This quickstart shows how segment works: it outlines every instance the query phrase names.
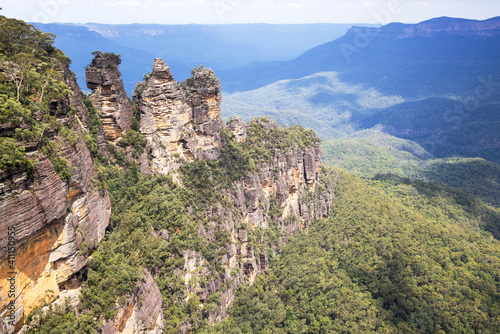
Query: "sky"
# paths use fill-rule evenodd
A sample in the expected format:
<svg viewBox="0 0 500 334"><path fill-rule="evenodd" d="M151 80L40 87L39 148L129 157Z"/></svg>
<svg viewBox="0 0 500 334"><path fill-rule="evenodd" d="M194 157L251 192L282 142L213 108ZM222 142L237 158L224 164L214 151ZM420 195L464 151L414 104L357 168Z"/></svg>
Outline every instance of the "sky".
<svg viewBox="0 0 500 334"><path fill-rule="evenodd" d="M485 19L500 15L500 0L494 0L349 0L219 0L47 0L0 0L1 15L30 22L50 23L54 22L126 24L131 23L184 24L194 23L201 24L256 23L362 23L385 24L391 22L415 23L439 16L459 17L471 19Z"/></svg>

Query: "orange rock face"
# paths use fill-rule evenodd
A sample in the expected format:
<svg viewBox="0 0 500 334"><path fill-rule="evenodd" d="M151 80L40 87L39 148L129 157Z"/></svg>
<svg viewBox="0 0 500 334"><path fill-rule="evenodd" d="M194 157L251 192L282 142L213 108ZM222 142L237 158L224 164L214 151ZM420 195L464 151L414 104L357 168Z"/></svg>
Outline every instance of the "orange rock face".
<svg viewBox="0 0 500 334"><path fill-rule="evenodd" d="M81 138L74 146L62 146L60 152L68 161L72 168L72 178L67 182L61 179L54 170L50 161L41 155L32 179L22 172L13 175L1 174L0 222L0 318L4 320L0 328L8 334L21 327L26 317L34 308L52 302L59 296L61 287L72 275L80 270L87 263L87 254L79 251L84 241L89 248L94 248L103 237L110 218L110 201L107 192L90 186L90 179L93 173L92 160L88 151ZM14 304L13 326L9 324L10 302ZM10 288L12 276L15 288L12 292ZM14 234L9 245L9 233Z"/></svg>

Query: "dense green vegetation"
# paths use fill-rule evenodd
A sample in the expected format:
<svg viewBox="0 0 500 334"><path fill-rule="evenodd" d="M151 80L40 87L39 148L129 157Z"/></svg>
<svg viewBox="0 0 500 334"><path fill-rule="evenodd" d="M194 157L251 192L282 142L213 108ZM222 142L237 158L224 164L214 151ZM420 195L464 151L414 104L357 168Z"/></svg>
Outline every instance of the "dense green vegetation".
<svg viewBox="0 0 500 334"><path fill-rule="evenodd" d="M82 245L80 252L92 256L83 275L81 302L76 311L68 303L35 310L26 320L29 333L98 333L104 321L111 319L129 303L146 270L153 274L162 295L165 333L178 333L182 328L201 333L496 333L500 325L500 209L486 205L470 193L498 207L498 165L479 159L424 160L430 157L421 147L412 142L370 133L358 141L348 140L328 146L326 150L343 150L342 157L361 151L370 159L357 161L361 175L374 174L389 168L408 176L422 176L464 190L470 194L439 185L386 174L363 180L342 171L325 166L315 190L336 186L330 218L312 222L309 228L288 238L288 244L281 244L282 233L275 219L283 213L271 196L265 210L270 222L269 229L250 228L229 198L232 184L257 171L258 163L272 163L276 151L286 152L316 146L320 141L315 133L299 126L281 127L268 118L254 119L247 127L248 139L238 144L229 130L222 129L221 158L217 161L195 161L185 164L175 176L142 175L136 158L144 152L145 140L137 130L138 116L136 112L132 130L115 145L104 142L105 153L98 144L103 125L89 100L83 100L91 118L91 129L83 135L94 160L95 175L92 181L100 190L109 192L112 208L110 223L104 239L95 250ZM71 110L63 110L52 104L70 94L60 73L69 60L52 46L53 36L41 33L23 23L1 17L0 30L2 66L0 76L0 121L7 126L0 133L0 169L8 174L23 168L30 175L36 165L36 158L26 153L29 147L37 147L48 157L61 177L67 180L72 176L67 161L59 155L60 144L76 144L76 134L72 129ZM251 284L240 285L228 318L215 325L209 324L208 316L218 305L222 291L229 287L223 278L227 268L221 262L233 237L224 214L229 214L235 229L244 228L248 231L248 244L256 254L263 252L269 255L270 269ZM189 256L196 256L200 267L197 277L185 281L181 273ZM223 282L220 292L204 295L202 291L217 279ZM321 104L332 96L319 94L312 103ZM313 191L305 191L304 197L315 200ZM212 230L207 238L199 231ZM476 174L481 181L465 176ZM342 159L347 164L354 160Z"/></svg>
<svg viewBox="0 0 500 334"><path fill-rule="evenodd" d="M488 203L500 208L500 165L480 158L450 158L448 159L439 159L430 161L414 176L419 178L432 181L452 187L457 188L463 191L474 195Z"/></svg>
<svg viewBox="0 0 500 334"><path fill-rule="evenodd" d="M470 211L469 204L448 193L444 189L423 183L416 184L406 183L396 179L391 181L377 180L371 185L344 172L340 172L332 214L329 220L317 222L289 243L266 277L262 277L252 286L241 291L233 306L229 322L243 333L329 333L333 332L430 333L469 332L496 333L499 323L499 302L497 298L500 278L500 243L489 234L478 229L488 218ZM498 224L500 215L497 211L494 218Z"/></svg>
<svg viewBox="0 0 500 334"><path fill-rule="evenodd" d="M356 176L373 176L379 173L389 173L399 174L405 176L412 176L424 163L424 159L432 157L430 154L413 142L394 137L378 131L366 130L368 131L362 131L345 138L327 141L323 143L325 153L324 162L334 166L347 169Z"/></svg>
<svg viewBox="0 0 500 334"><path fill-rule="evenodd" d="M414 179L420 179L430 182L434 182L459 189L469 194L476 196L485 202L496 207L500 207L500 165L480 158L456 158L435 159L421 147L414 142L394 137L380 132L368 130L355 133L351 137L347 138L328 141L323 144L325 152L324 162L338 167L345 168L355 175L370 178L378 174L390 173Z"/></svg>
<svg viewBox="0 0 500 334"><path fill-rule="evenodd" d="M0 169L6 172L11 173L22 167L30 176L33 171L33 166L37 161L37 157L27 155L25 147L29 146L37 148L50 160L60 177L67 180L71 177L71 172L67 161L58 153L61 145L75 145L77 138L76 134L72 129L71 110L64 109L64 103L59 103L71 93L64 82L63 73L71 61L62 52L53 46L54 34L44 34L21 21L0 17L0 121L3 125L0 137ZM51 139L56 135L60 136L65 142Z"/></svg>
<svg viewBox="0 0 500 334"><path fill-rule="evenodd" d="M168 176L145 176L139 173L137 164L125 158L117 158L125 146L133 146L137 152L144 148L144 140L134 129L117 143L118 148L108 143L108 150L114 155L103 159L101 155L94 155L96 171L94 182L102 189L107 188L110 194L112 209L109 231L89 263L87 277L83 287L79 313L86 315L82 319L73 317L73 310L59 309L40 317L33 316L32 330L42 333L77 333L79 328L92 319L94 328L99 328L104 320L113 318L118 307L125 307L136 285L143 278L142 271L143 267L155 273L155 280L163 296L165 333L177 333L179 328L188 324L196 331L211 330L206 319L209 313L216 308L220 293L213 294L203 301L204 309L199 309L200 296L186 288L186 281L176 273L184 267L186 251L190 250L199 254L208 273L197 282L189 282L202 288L212 280L222 276L226 269L220 263L231 237L217 214L217 202L223 207L233 211L233 218L238 227L243 226L242 217L225 195L229 190L233 181L241 180L247 173L256 172L255 161L269 161L275 149L287 150L312 146L319 141L313 132L297 127L290 128L276 127L268 131L263 131L262 124L277 126L270 119L257 119L249 127L249 140L244 143L235 143L229 130L222 133L223 147L220 161L195 161L182 166L182 188ZM281 234L275 225L267 231L261 230L249 232L250 243L259 251L276 244ZM201 225L208 230L211 221L217 222L213 240L207 242L198 232ZM282 215L275 202L268 214L272 217ZM167 241L158 234L165 230L169 236ZM264 243L258 241L264 234L266 238ZM93 139L87 144L93 147Z"/></svg>
<svg viewBox="0 0 500 334"><path fill-rule="evenodd" d="M404 101L400 96L384 96L372 88L367 88L361 85L354 85L343 82L335 72L324 72L298 79L290 80L283 80L255 90L230 94L225 94L222 104L222 113L224 117L237 116L248 122L252 117L268 116L287 126L298 124L314 130L324 141L342 137L356 129L356 125L352 120L355 116L369 114L371 109L388 107Z"/></svg>

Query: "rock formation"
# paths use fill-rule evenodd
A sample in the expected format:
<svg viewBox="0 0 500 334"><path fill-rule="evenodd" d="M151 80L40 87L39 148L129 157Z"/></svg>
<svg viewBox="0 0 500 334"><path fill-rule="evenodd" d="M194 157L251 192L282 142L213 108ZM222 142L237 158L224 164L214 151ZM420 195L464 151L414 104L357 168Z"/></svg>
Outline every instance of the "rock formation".
<svg viewBox="0 0 500 334"><path fill-rule="evenodd" d="M94 92L88 96L94 106L98 111L103 123L104 138L112 142L116 142L125 134L130 131L133 115L133 108L126 94L118 67L121 62L120 57L113 54L103 53L98 52L95 56L88 68L86 70L86 75L87 87Z"/></svg>
<svg viewBox="0 0 500 334"><path fill-rule="evenodd" d="M119 310L114 319L105 322L101 330L101 334L134 333L138 333L159 334L163 333L163 322L162 295L150 273L144 269L144 274L145 278L144 282L140 282L135 292L131 297L126 307Z"/></svg>
<svg viewBox="0 0 500 334"><path fill-rule="evenodd" d="M220 103L221 99L220 84L212 71L201 67L193 70L193 76L181 85L173 79L170 69L161 59L157 58L154 62L152 72L146 76L143 82L137 86L134 95L134 100L141 113L140 120L140 131L145 137L147 141L147 146L152 156L152 170L157 173L168 173L179 168L183 161L202 160L209 159L214 160L219 158L220 136L219 129L221 124L220 111Z"/></svg>
<svg viewBox="0 0 500 334"><path fill-rule="evenodd" d="M58 297L65 282L82 268L87 262L89 252L94 249L103 237L110 218L110 201L106 190L100 190L90 185L90 180L94 172L90 155L80 135L78 142L73 146L65 145L61 152L74 169L69 183L64 181L56 174L50 161L40 153L33 177L28 177L24 171L11 175L1 172L0 227L0 258L6 259L7 253L8 232L15 231L15 271L11 269L8 261L0 260L0 292L1 296L0 315L5 320L6 304L11 298L7 298L10 272L14 272L16 292L16 330L22 325L24 318L35 307L54 300ZM6 325L4 320L4 330L12 333L12 327Z"/></svg>
<svg viewBox="0 0 500 334"><path fill-rule="evenodd" d="M225 277L211 277L203 258L194 252L186 252L183 276L186 282L193 280L197 282L188 292L198 294L202 304L211 294L220 293L220 298L216 309L209 313L208 322L216 322L226 318L227 309L232 303L239 285L253 282L257 275L265 273L269 265L266 251L275 252L275 249L265 249L257 253L249 241L249 233L258 228L266 230L273 225L279 229L280 242L273 247L279 248L280 244L287 241L288 236L298 230L307 228L313 220L329 217L334 191L332 183L320 181L322 150L321 145L317 144L304 149L292 148L286 151L275 150L273 161L269 163L257 163L257 172L249 173L240 181L234 182L231 188L224 193L224 197L232 202L235 209L231 210L218 203L214 203L214 211L208 218L212 222L206 230L201 224L198 233L208 242L214 241L215 221L221 221L224 229L232 235L232 242L227 245L226 255L221 259L221 263L226 269ZM232 118L226 126L233 133L235 141L243 142L247 135L246 130L249 124L245 124L238 118ZM255 119L250 121L266 131L276 130L278 126L276 122L262 119ZM201 289L198 283L202 277L209 278L205 288ZM272 210L277 210L280 214L272 215Z"/></svg>
<svg viewBox="0 0 500 334"><path fill-rule="evenodd" d="M81 130L91 127L91 117L83 104L77 84L69 71L63 76L73 95L52 103L60 121L73 129L77 138L73 145L55 132L47 136L58 144L57 154L68 160L72 176L66 181L59 177L49 158L45 156L36 143L27 145L27 152L38 160L32 178L21 170L11 173L0 172L0 260L0 318L7 319L9 288L9 232L15 229L15 327L2 326L1 330L12 333L19 330L34 307L52 303L60 303L66 295L75 308L78 304L84 265L103 237L110 218L111 206L107 190L92 185L94 170L92 158L83 140ZM217 256L221 266L215 274L212 264L194 249L182 249L184 265L175 269L177 276L185 281L185 294L180 303L196 295L202 304L215 294L220 296L206 315L208 322L213 323L224 319L240 285L252 283L258 275L266 272L269 265L268 255L276 253L293 232L307 228L312 220L328 217L333 196L332 183L320 179L322 147L313 140L307 144L291 139L292 145L272 150L268 160L259 162L220 191L223 198L200 213L207 224L199 224L198 233L208 244L216 241L221 230L226 236ZM176 171L188 161L220 160L221 146L231 134L240 150L248 139L247 131L250 126L260 128L260 133L277 132L278 124L268 119L255 119L246 125L238 118L232 118L226 126L220 118L221 88L218 80L210 69L199 67L192 71L192 77L180 84L173 79L169 67L160 59L155 59L153 70L136 88L134 99L140 113L140 134L146 139L146 149L133 151L132 146L116 146L130 161L138 162L142 173L168 174ZM118 66L121 60L112 54L97 53L87 71L88 87L94 91L89 97L103 121L103 133L101 145L105 145L103 137L116 144L131 128L133 113L132 107L124 91ZM150 268L129 296L125 296L125 306L118 308L113 319L105 319L100 333L162 333L164 329L162 294L155 281L159 271ZM256 231L271 230L276 239L273 245L256 240ZM150 233L167 243L174 232L164 229ZM178 325L179 332L189 332L192 324L185 322ZM4 134L16 132L4 125ZM69 113L72 107L76 109L75 117Z"/></svg>
<svg viewBox="0 0 500 334"><path fill-rule="evenodd" d="M79 287L64 284L86 265L89 255L102 239L110 217L110 200L106 189L100 190L91 184L94 171L92 158L83 140L80 125L88 128L90 118L81 98L79 88L74 77L67 67L61 69L63 82L70 88L71 94L60 100L51 101L51 107L60 122L73 130L77 141L71 144L51 129L47 130L46 137L56 144L57 150L56 155L67 160L72 176L67 180L62 179L56 172L52 163L42 151L39 142L21 142L25 147L28 156L35 162L33 174L29 177L23 168L11 172L0 171L0 317L0 333L12 333L20 329L26 317L34 308L61 298L62 295L73 295L70 290L78 291ZM14 304L15 327L8 324L10 320L10 301ZM71 108L76 108L76 117L70 115ZM12 289L9 278L13 278ZM14 294L10 295L10 290L16 290ZM10 133L7 127L5 133Z"/></svg>
<svg viewBox="0 0 500 334"><path fill-rule="evenodd" d="M233 134L236 142L244 142L246 139L247 135L246 131L246 127L243 121L238 117L233 117L228 120L227 126L229 129Z"/></svg>

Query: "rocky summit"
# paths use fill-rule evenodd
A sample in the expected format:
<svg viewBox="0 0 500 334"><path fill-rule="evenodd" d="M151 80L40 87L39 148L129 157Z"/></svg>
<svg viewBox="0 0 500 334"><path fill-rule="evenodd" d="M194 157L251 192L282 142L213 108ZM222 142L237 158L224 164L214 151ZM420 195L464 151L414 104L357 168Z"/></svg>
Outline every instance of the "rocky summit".
<svg viewBox="0 0 500 334"><path fill-rule="evenodd" d="M137 85L133 98L141 114L140 119L140 131L145 137L152 156L152 169L159 173L168 173L179 168L183 161L202 160L215 160L219 158L220 142L220 135L219 131L222 121L220 117L220 109L221 95L220 84L214 73L209 69L201 67L192 70L192 76L181 85L173 78L170 69L165 62L158 58L154 61L152 73L146 75L143 82Z"/></svg>
<svg viewBox="0 0 500 334"><path fill-rule="evenodd" d="M152 71L136 87L132 103L125 93L119 69L120 57L111 53L95 52L93 60L86 70L87 87L93 91L87 98L83 95L65 63L61 64L61 83L68 87L67 95L51 101L46 112L56 115L57 128L52 128L48 141L23 143L23 150L29 151L26 162L27 166L33 164L33 170L18 168L1 170L0 228L0 258L7 258L8 232L11 227L16 229L17 294L14 327L7 322L8 303L1 304L4 330L9 333L37 328L33 321L40 323L50 307L64 307L67 296L71 307L83 308L78 295L90 296L84 282L88 269L88 261L105 235L113 208L106 183L102 181L102 170L136 168L149 177L172 176L180 186L199 192L190 182L203 177L192 169L204 163L203 173L230 173L211 189L211 196L218 192L224 196L204 205L202 210L186 204L186 210L198 212L195 221L209 221L193 230L203 242L216 245L223 253L212 259L203 249L188 247L182 249L178 255L182 265L175 270L177 277L186 284L178 303L195 297L205 304L217 296L218 300L206 316L207 322L216 323L227 317L227 308L232 304L239 286L250 284L269 267L268 251L284 244L294 232L308 228L312 221L328 217L334 192L333 185L320 179L323 150L316 136L300 128L294 133L278 126L276 122L266 118L244 123L238 118L231 118L227 124L220 117L221 90L219 81L212 70L200 66L192 70L192 77L181 83L174 79L167 64L159 58L154 60ZM158 268L143 267L133 274L143 278L136 282L110 316L101 318L100 333L162 333L168 320L164 319L166 306L158 282L162 281ZM176 240L179 227L172 229L152 227L151 236L165 244ZM276 244L266 241L265 248L256 246L253 235L255 230L273 230L278 236ZM8 301L8 261L2 261L2 300ZM3 124L3 132L14 138L15 118L12 122ZM185 332L193 325L185 321L179 328ZM213 261L220 262L222 267L214 272ZM202 185L214 181L211 175ZM42 125L44 117L35 116ZM221 240L221 233L229 238Z"/></svg>
<svg viewBox="0 0 500 334"><path fill-rule="evenodd" d="M0 333L80 334L240 333L496 333L500 323L499 277L500 269L500 210L465 193L436 184L390 174L361 179L322 163L324 151L317 133L297 125L285 127L268 117L253 118L245 123L239 117L221 120L221 86L213 70L200 66L193 69L191 78L177 83L168 65L160 58L154 59L152 70L136 88L131 100L125 93L119 69L120 55L96 51L87 71L87 87L94 91L86 97L69 70L69 59L53 45L53 35L43 34L23 22L0 16L0 42ZM440 28L433 22L418 29L424 35L437 29L456 29L453 21ZM343 145L344 152L354 147Z"/></svg>
<svg viewBox="0 0 500 334"><path fill-rule="evenodd" d="M91 63L86 69L86 73L87 87L93 91L88 97L99 111L103 124L104 138L112 142L116 142L130 130L133 116L133 108L126 94L118 67L121 62L119 56L97 52Z"/></svg>

